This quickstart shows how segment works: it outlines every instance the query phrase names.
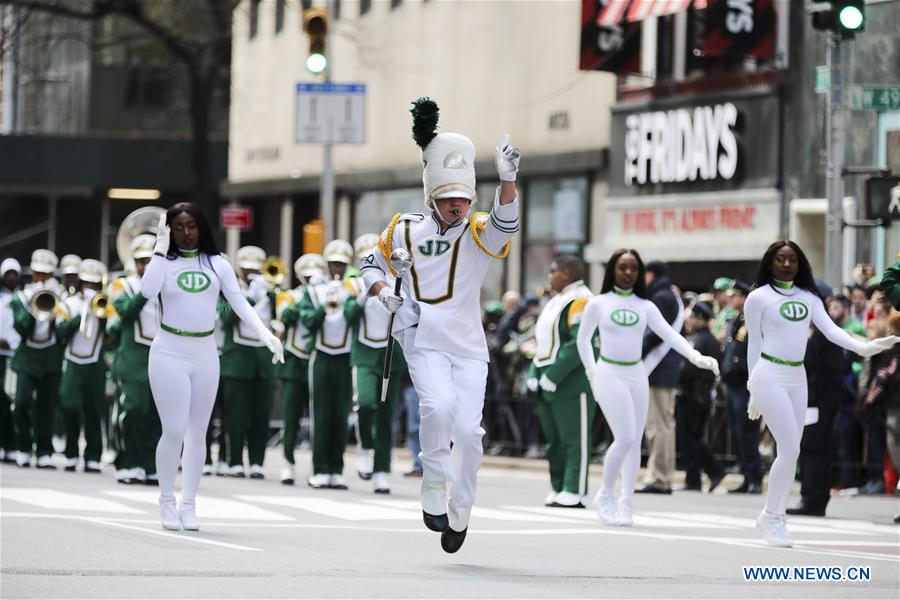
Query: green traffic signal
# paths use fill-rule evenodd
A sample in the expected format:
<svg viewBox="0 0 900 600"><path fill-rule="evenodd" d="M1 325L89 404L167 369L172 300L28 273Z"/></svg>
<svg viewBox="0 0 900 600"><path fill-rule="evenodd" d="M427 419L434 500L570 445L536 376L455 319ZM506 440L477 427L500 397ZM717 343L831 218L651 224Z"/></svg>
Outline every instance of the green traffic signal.
<svg viewBox="0 0 900 600"><path fill-rule="evenodd" d="M314 74L320 74L327 69L327 60L324 55L317 53L312 53L307 57L306 66L309 71Z"/></svg>
<svg viewBox="0 0 900 600"><path fill-rule="evenodd" d="M861 30L864 23L864 16L862 11L858 5L854 4L849 4L842 7L838 15L838 21L841 28L848 31L857 31Z"/></svg>

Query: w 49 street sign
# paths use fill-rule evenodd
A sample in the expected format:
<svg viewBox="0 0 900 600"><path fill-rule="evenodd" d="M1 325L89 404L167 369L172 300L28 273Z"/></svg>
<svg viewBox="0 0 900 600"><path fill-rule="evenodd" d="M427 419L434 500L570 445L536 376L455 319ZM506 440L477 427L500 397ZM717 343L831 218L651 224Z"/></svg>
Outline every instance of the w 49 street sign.
<svg viewBox="0 0 900 600"><path fill-rule="evenodd" d="M900 86L848 86L848 91L849 107L852 109L871 110L889 110L900 109Z"/></svg>

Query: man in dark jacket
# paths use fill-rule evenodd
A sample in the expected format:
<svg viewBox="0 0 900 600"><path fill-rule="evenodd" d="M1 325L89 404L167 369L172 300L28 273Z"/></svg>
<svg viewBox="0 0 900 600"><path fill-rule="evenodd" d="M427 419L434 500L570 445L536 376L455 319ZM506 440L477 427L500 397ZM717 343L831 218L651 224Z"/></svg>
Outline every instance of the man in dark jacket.
<svg viewBox="0 0 900 600"><path fill-rule="evenodd" d="M744 303L751 290L749 285L741 281L735 281L732 291L732 307L738 311L738 315L732 322L726 337L721 373L726 393L726 411L739 467L744 481L736 488L729 490L730 493L745 493L760 494L762 490L762 466L758 448L759 436L759 420L750 420L746 413L749 400L747 385L749 375L747 359L748 341L747 328L744 321Z"/></svg>
<svg viewBox="0 0 900 600"><path fill-rule="evenodd" d="M648 414L645 431L649 449L649 455L643 487L635 491L639 493L671 494L671 484L675 468L675 396L680 374L680 357L670 349L649 376L650 393ZM671 282L667 275L667 267L663 262L656 260L647 263L645 276L650 298L670 324L675 322L680 312L680 301L673 291ZM648 329L644 339L643 352L644 358L663 342ZM680 331L681 322L674 326Z"/></svg>
<svg viewBox="0 0 900 600"><path fill-rule="evenodd" d="M715 376L709 371L698 368L685 361L682 365L680 384L681 393L678 398L676 418L680 441L684 444L683 452L686 473L684 490L701 491L701 470L705 472L710 480L708 492L712 492L724 478L725 473L723 468L713 456L706 440L706 431L711 412L712 395L715 384ZM695 349L705 355L714 357L721 360L721 351L719 343L710 331L709 322L713 316L711 307L706 302L698 302L692 310L689 323L691 332L688 339Z"/></svg>

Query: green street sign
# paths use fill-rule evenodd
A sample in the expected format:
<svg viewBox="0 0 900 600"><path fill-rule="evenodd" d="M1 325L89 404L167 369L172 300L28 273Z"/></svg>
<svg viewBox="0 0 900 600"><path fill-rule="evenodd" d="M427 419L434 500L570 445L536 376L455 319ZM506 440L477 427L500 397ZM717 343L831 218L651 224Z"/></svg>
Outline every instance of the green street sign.
<svg viewBox="0 0 900 600"><path fill-rule="evenodd" d="M827 93L830 85L830 73L827 66L816 66L815 87L815 94L822 94Z"/></svg>
<svg viewBox="0 0 900 600"><path fill-rule="evenodd" d="M849 108L860 110L895 110L900 109L900 86L857 86L848 86L848 99Z"/></svg>

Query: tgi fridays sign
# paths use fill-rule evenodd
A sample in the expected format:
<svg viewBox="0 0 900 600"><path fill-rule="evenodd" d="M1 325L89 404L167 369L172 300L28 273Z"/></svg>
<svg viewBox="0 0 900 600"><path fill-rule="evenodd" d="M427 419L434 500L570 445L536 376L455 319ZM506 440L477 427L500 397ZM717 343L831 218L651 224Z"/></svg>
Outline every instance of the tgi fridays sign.
<svg viewBox="0 0 900 600"><path fill-rule="evenodd" d="M690 104L673 100L642 105L619 105L613 108L610 150L610 195L619 196L772 187L777 187L779 168L780 119L779 98L768 89L740 97L693 100Z"/></svg>

